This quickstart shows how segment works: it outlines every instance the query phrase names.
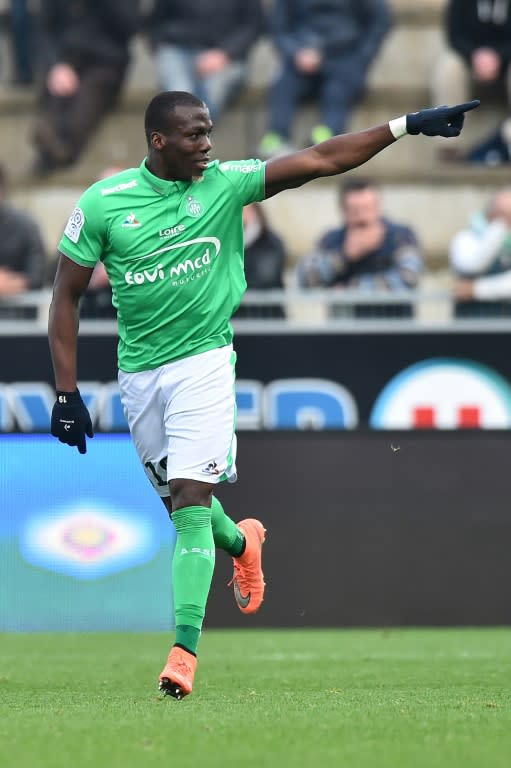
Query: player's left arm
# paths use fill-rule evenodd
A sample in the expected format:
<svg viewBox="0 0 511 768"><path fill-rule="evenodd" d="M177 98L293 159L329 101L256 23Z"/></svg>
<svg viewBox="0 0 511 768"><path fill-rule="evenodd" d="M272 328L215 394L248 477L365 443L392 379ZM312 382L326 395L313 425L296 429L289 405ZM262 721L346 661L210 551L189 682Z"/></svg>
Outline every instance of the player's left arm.
<svg viewBox="0 0 511 768"><path fill-rule="evenodd" d="M77 341L79 321L79 301L88 286L94 268L81 266L60 252L58 265L54 283L52 300L49 313L48 333L49 343L54 369L56 389L61 391L72 392L77 389Z"/></svg>
<svg viewBox="0 0 511 768"><path fill-rule="evenodd" d="M444 106L422 110L408 114L384 124L358 132L339 135L312 147L289 155L266 162L265 185L265 197L268 198L286 189L298 187L317 178L337 175L360 166L398 139L408 134L433 136L456 137L461 133L466 112L479 106L479 100L451 107Z"/></svg>

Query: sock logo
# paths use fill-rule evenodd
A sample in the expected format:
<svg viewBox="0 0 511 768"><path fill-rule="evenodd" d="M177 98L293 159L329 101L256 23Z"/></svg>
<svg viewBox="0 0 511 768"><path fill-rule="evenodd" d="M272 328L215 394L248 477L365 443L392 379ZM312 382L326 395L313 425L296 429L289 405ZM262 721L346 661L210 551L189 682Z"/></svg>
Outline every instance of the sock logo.
<svg viewBox="0 0 511 768"><path fill-rule="evenodd" d="M194 547L190 548L182 547L180 551L180 555L193 554L201 554L208 557L215 557L215 550L213 549L211 550L207 548Z"/></svg>

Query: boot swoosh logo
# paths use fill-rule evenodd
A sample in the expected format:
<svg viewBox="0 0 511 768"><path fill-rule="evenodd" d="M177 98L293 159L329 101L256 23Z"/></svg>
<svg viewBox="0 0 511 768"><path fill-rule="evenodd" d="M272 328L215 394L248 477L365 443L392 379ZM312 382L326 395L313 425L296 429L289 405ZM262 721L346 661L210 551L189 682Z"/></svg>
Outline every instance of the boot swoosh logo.
<svg viewBox="0 0 511 768"><path fill-rule="evenodd" d="M251 595L250 591L245 597L241 592L237 583L238 582L234 582L234 591L236 599L239 605L244 608L248 607L250 601Z"/></svg>

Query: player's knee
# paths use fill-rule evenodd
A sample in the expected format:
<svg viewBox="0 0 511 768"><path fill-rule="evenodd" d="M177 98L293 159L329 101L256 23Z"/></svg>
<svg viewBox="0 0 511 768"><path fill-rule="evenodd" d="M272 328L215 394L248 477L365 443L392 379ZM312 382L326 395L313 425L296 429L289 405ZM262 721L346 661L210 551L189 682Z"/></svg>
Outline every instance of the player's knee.
<svg viewBox="0 0 511 768"><path fill-rule="evenodd" d="M210 507L213 488L212 484L200 482L195 480L187 479L174 479L169 482L172 504L172 510L193 506L203 506Z"/></svg>

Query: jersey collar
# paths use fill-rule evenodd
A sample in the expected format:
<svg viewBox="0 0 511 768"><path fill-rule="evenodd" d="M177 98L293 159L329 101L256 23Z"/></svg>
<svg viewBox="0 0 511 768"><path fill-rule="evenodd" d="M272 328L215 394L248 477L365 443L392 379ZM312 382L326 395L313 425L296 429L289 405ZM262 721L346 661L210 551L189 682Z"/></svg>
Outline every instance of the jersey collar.
<svg viewBox="0 0 511 768"><path fill-rule="evenodd" d="M190 180L166 180L156 176L146 167L146 159L145 157L140 166L140 173L143 178L155 191L163 196L167 196L173 193L185 191L193 182Z"/></svg>

